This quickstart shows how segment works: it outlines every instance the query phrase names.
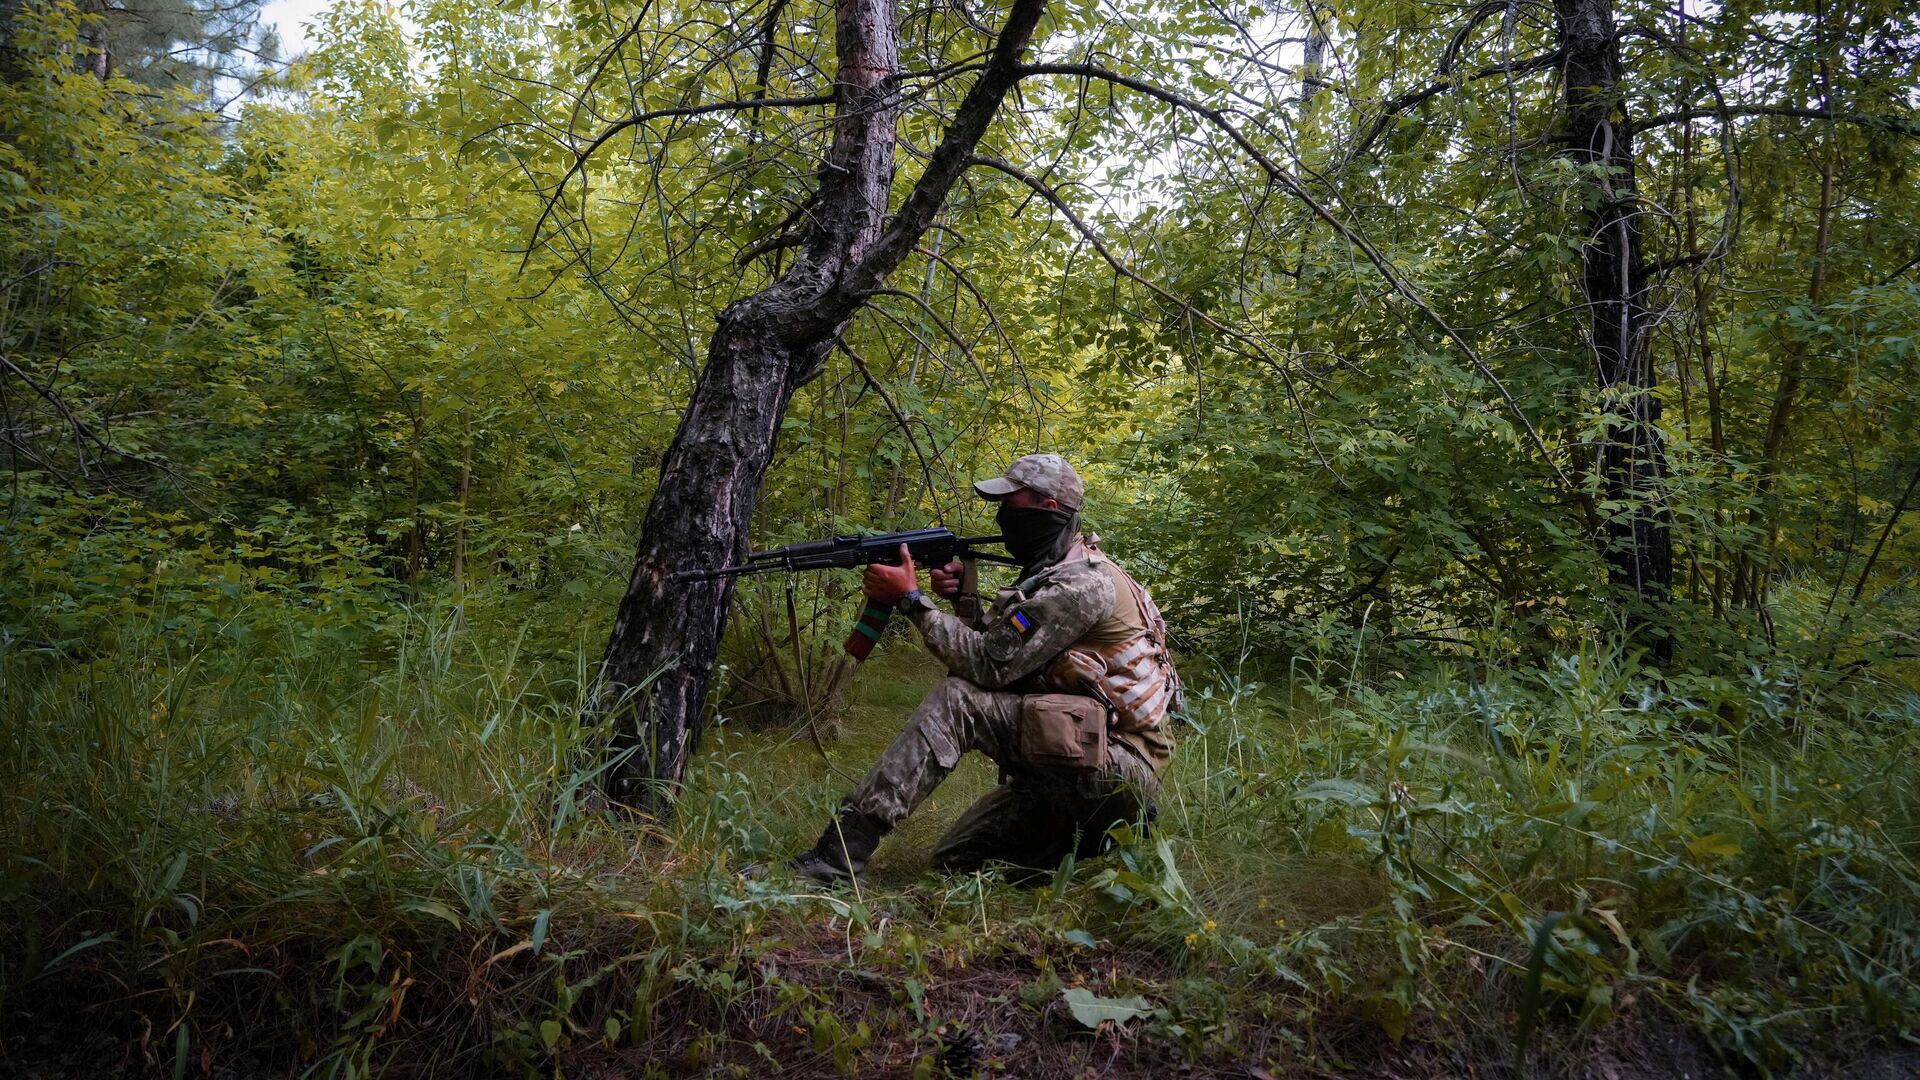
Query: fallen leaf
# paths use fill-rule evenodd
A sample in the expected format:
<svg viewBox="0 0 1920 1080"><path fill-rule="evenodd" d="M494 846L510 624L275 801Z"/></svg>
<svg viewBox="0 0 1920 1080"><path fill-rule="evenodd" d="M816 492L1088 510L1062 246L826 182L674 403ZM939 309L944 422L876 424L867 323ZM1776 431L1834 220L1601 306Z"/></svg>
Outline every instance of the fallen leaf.
<svg viewBox="0 0 1920 1080"><path fill-rule="evenodd" d="M1101 1023L1110 1021L1119 1024L1151 1015L1153 1009L1150 1003L1142 997L1110 998L1102 997L1084 988L1070 988L1062 991L1062 997L1067 1003L1075 1019L1090 1029L1098 1028Z"/></svg>

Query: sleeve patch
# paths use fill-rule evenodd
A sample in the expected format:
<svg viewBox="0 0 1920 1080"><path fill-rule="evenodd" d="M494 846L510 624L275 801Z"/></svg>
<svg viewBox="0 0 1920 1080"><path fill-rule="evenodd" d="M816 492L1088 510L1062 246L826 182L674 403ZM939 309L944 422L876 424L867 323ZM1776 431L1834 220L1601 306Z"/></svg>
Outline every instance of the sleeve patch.
<svg viewBox="0 0 1920 1080"><path fill-rule="evenodd" d="M1006 663L1012 660L1021 650L1024 640L1019 632L1015 630L1010 619L997 620L986 633L984 639L984 650L988 658L997 663Z"/></svg>
<svg viewBox="0 0 1920 1080"><path fill-rule="evenodd" d="M1007 621L1022 638L1031 634L1034 624L1032 620L1026 613L1016 610L1008 616Z"/></svg>

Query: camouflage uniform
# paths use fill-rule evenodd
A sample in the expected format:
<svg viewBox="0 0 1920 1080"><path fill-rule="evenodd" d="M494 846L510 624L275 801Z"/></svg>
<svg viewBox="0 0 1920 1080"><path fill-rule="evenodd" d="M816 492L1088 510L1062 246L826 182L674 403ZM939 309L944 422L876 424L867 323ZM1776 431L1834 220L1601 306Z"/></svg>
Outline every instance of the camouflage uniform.
<svg viewBox="0 0 1920 1080"><path fill-rule="evenodd" d="M1125 574L1083 539L1057 563L1001 591L982 619L966 619L923 605L909 614L930 650L950 672L920 704L902 731L844 805L890 829L910 814L971 749L984 753L1000 766L1002 783L967 810L934 848L933 865L946 870L970 870L992 860L1049 869L1070 850L1094 853L1110 826L1145 816L1158 792L1157 773L1171 755L1172 743L1163 727L1110 733L1103 765L1098 770L1072 770L1029 763L1020 750L1022 694L1071 689L1050 682L1046 670L1073 646L1144 622L1134 591L1120 588Z"/></svg>

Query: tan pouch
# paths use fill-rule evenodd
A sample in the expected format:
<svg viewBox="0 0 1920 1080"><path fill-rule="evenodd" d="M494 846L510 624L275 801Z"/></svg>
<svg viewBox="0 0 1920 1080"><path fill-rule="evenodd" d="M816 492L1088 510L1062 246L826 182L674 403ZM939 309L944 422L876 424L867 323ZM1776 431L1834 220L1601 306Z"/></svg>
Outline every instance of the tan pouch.
<svg viewBox="0 0 1920 1080"><path fill-rule="evenodd" d="M1075 694L1031 694L1023 696L1021 710L1020 745L1023 756L1029 764L1093 771L1105 763L1108 715L1105 704L1093 698Z"/></svg>

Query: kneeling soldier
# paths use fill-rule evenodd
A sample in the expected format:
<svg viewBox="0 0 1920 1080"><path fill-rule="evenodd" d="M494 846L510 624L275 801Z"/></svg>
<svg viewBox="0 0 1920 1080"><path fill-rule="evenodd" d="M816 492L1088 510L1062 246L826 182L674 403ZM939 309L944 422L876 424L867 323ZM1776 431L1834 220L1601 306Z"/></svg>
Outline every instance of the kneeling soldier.
<svg viewBox="0 0 1920 1080"><path fill-rule="evenodd" d="M1022 564L1021 578L981 614L978 597L961 595L962 566L957 562L931 571L932 591L953 603L959 616L942 613L918 588L913 564L869 566L862 586L870 602L893 606L917 624L928 650L949 668L862 782L846 796L816 845L791 861L795 871L826 882L857 876L882 839L941 783L969 749L984 753L1000 767L1001 783L967 810L937 844L931 858L937 869L969 871L995 860L1037 870L1052 869L1066 853L1095 854L1111 826L1150 817L1160 774L1174 750L1168 714L1181 707L1179 680L1167 652L1165 623L1147 592L1078 530L1083 485L1071 465L1055 454L1021 457L1002 476L973 485L982 498L999 503L997 517L1008 552Z"/></svg>

